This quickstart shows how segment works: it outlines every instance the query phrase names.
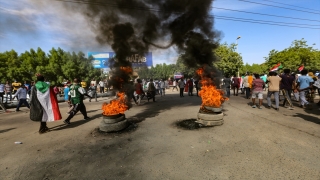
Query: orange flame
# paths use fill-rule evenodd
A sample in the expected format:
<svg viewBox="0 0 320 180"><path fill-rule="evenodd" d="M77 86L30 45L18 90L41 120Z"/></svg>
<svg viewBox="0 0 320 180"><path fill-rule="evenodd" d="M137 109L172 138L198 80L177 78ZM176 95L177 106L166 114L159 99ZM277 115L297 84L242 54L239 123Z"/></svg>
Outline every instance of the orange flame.
<svg viewBox="0 0 320 180"><path fill-rule="evenodd" d="M120 70L124 71L125 73L129 74L133 72L133 69L131 67L127 66L128 67L120 67Z"/></svg>
<svg viewBox="0 0 320 180"><path fill-rule="evenodd" d="M199 94L202 99L202 103L201 106L204 107L202 106L216 107L216 108L220 107L223 102L229 99L223 96L224 92L221 90L217 89L212 80L209 78L203 76L204 69L203 68L199 68L196 72L197 72L197 74L201 76L201 80L200 82L202 86L200 91Z"/></svg>
<svg viewBox="0 0 320 180"><path fill-rule="evenodd" d="M109 116L111 115L124 114L125 111L129 109L129 108L126 104L125 93L123 92L119 93L116 95L120 98L110 101L109 105L108 103L103 103L102 107L103 113L101 114Z"/></svg>

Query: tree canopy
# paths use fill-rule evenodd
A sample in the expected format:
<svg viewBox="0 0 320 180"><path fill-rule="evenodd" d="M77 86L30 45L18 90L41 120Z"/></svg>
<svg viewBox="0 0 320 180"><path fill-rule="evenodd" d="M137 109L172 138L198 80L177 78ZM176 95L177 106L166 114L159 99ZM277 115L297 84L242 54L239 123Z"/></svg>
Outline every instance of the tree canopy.
<svg viewBox="0 0 320 180"><path fill-rule="evenodd" d="M274 50L274 49L269 52L269 56L264 58L266 59L265 64L268 69L266 69L268 72L271 67L272 67L277 64L280 63L282 64L283 68L290 69L293 71L297 71L298 68L303 65L305 69L307 69L311 71L318 70L320 69L320 51L315 49L311 46L308 45L306 40L302 39L300 40L294 40L291 45L291 46L281 51Z"/></svg>
<svg viewBox="0 0 320 180"><path fill-rule="evenodd" d="M73 52L72 53L66 52L59 48L58 49L52 48L47 55L40 47L37 50L31 49L19 55L13 50L0 53L0 62L2 65L0 68L0 80L3 82L7 80L11 81L16 80L21 82L26 81L35 80L35 74L38 73L43 74L47 81L49 81L53 85L61 83L65 80L71 80L74 78L79 78L88 82L90 79L99 77L101 73L99 69L94 69L91 63L91 59L86 58L84 53L80 52L77 53Z"/></svg>

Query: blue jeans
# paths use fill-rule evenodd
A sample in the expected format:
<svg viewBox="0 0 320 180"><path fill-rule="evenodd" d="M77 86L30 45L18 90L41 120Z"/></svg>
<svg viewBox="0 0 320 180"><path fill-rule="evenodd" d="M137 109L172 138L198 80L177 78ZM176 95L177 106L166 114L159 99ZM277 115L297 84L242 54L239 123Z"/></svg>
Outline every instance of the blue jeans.
<svg viewBox="0 0 320 180"><path fill-rule="evenodd" d="M226 95L229 99L230 97L230 87L227 87L226 90Z"/></svg>
<svg viewBox="0 0 320 180"><path fill-rule="evenodd" d="M16 111L19 111L20 106L23 104L30 109L30 107L26 99L19 99L19 103L16 109Z"/></svg>
<svg viewBox="0 0 320 180"><path fill-rule="evenodd" d="M272 93L274 96L274 97L276 104L276 108L279 108L279 91L268 91L267 98L268 106L271 107L271 99Z"/></svg>

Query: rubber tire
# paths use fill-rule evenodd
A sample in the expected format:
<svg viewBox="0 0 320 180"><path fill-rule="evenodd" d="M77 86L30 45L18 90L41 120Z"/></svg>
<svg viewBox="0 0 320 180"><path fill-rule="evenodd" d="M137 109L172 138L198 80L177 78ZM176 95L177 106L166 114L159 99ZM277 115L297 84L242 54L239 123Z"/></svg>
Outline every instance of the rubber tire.
<svg viewBox="0 0 320 180"><path fill-rule="evenodd" d="M222 112L222 108L220 107L221 108L217 108L205 106L203 107L206 109L217 113Z"/></svg>
<svg viewBox="0 0 320 180"><path fill-rule="evenodd" d="M108 124L104 123L104 121L101 122L99 126L99 130L105 132L114 132L122 130L126 128L126 126L127 128L129 124L127 120L125 118L125 120L112 124Z"/></svg>
<svg viewBox="0 0 320 180"><path fill-rule="evenodd" d="M103 119L104 123L109 124L111 124L119 122L125 119L125 115L120 116L110 118L109 116L103 116Z"/></svg>
<svg viewBox="0 0 320 180"><path fill-rule="evenodd" d="M204 126L218 126L223 124L225 122L223 120L211 121L202 120L198 119L196 122Z"/></svg>
<svg viewBox="0 0 320 180"><path fill-rule="evenodd" d="M222 120L224 115L223 113L219 113L219 114L214 113L210 114L198 113L198 119L208 121L213 121Z"/></svg>

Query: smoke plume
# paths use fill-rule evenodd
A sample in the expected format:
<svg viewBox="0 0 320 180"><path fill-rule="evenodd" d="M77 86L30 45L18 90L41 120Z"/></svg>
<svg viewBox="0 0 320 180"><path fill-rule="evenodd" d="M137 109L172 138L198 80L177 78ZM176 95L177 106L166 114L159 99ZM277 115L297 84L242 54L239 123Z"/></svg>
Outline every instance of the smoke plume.
<svg viewBox="0 0 320 180"><path fill-rule="evenodd" d="M88 20L92 29L96 35L96 40L103 45L110 45L116 54L116 56L111 62L111 66L114 76L112 80L112 85L120 90L124 87L123 84L128 82L130 76L129 71L123 71L122 67L131 67L131 65L125 58L135 54L143 55L151 48L167 48L175 46L184 62L189 67L199 67L205 65L211 66L216 59L213 53L213 49L217 48L218 44L215 40L219 34L213 30L213 22L214 18L210 15L210 7L214 0L122 0L112 1L90 0L81 0L71 5L73 9L80 9ZM207 75L212 77L217 76L216 70L212 67L208 70ZM118 81L120 77L121 81Z"/></svg>

